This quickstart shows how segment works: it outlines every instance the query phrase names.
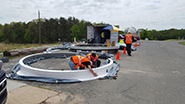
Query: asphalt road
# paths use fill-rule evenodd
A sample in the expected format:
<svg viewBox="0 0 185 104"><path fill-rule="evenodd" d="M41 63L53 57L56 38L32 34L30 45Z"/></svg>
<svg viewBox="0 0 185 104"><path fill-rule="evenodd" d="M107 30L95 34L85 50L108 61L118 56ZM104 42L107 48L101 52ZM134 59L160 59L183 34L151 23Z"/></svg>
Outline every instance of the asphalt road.
<svg viewBox="0 0 185 104"><path fill-rule="evenodd" d="M71 93L67 97L65 103L69 102L73 100L74 96L77 96L84 100L83 102L86 104L184 104L185 100L185 79L184 81L185 75L185 46L178 44L178 41L142 41L140 47L139 45L137 51L133 51L131 57L123 54L122 55L123 51L120 51L121 59L116 62L120 63L120 69L118 73L118 76L116 80L112 79L98 80L83 82L79 83L65 84L53 84L37 82L23 81L17 81L26 84L33 86L38 86L44 88L62 92ZM18 62L19 58L11 60L10 59L10 63L5 63L4 70L8 73L10 72L10 68L12 64Z"/></svg>

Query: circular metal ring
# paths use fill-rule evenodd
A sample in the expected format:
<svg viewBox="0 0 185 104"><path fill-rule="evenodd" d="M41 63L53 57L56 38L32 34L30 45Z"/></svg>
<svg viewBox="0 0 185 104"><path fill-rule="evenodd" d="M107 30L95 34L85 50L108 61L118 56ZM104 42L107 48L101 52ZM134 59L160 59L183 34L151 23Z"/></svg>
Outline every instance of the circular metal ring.
<svg viewBox="0 0 185 104"><path fill-rule="evenodd" d="M110 58L106 60L108 63L108 64L101 66L97 68L93 68L93 71L99 75L96 77L93 76L91 72L87 69L88 70L48 70L39 68L35 68L28 65L26 64L33 60L38 60L40 58L42 59L55 57L59 57L63 58L75 55L76 54L72 53L66 52L68 53L42 53L30 55L27 56L22 58L19 62L20 66L20 70L17 73L17 75L22 76L30 77L28 76L35 77L45 77L49 78L64 79L76 79L81 81L85 81L92 80L105 77L108 73L108 72L113 66L113 60Z"/></svg>

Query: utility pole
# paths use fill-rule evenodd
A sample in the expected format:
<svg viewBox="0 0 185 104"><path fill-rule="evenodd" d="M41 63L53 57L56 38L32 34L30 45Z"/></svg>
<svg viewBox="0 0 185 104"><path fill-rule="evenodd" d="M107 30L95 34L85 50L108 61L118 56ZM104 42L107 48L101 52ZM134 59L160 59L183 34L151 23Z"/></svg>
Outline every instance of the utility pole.
<svg viewBox="0 0 185 104"><path fill-rule="evenodd" d="M38 11L38 15L39 23L39 45L41 45L41 32L40 19L40 11Z"/></svg>

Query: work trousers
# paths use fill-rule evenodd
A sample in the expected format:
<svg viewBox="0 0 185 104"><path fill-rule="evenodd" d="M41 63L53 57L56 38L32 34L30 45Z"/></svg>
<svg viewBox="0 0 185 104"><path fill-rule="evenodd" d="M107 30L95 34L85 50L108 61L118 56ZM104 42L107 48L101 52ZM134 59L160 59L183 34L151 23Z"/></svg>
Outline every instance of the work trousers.
<svg viewBox="0 0 185 104"><path fill-rule="evenodd" d="M104 37L101 38L101 43L103 43L104 45L104 40L105 42Z"/></svg>
<svg viewBox="0 0 185 104"><path fill-rule="evenodd" d="M101 63L101 61L97 59L93 64L95 67L95 68L100 67ZM80 67L80 69L85 69L85 67ZM92 65L91 68L94 68Z"/></svg>
<svg viewBox="0 0 185 104"><path fill-rule="evenodd" d="M127 53L130 57L131 55L131 45L133 44L126 44L126 47Z"/></svg>
<svg viewBox="0 0 185 104"><path fill-rule="evenodd" d="M94 63L95 68L96 67L99 67L101 64L101 62L98 58Z"/></svg>
<svg viewBox="0 0 185 104"><path fill-rule="evenodd" d="M78 70L74 68L76 67L74 66L76 66L72 60L68 60L70 61L68 63L72 71L73 70Z"/></svg>

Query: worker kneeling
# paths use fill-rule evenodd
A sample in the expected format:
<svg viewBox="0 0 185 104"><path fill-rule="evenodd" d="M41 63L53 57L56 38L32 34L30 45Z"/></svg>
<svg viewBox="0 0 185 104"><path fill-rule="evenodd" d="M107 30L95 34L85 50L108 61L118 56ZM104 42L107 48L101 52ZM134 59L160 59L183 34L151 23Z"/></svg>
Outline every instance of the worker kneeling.
<svg viewBox="0 0 185 104"><path fill-rule="evenodd" d="M87 67L91 73L95 76L98 76L97 73L94 72L91 67L92 63L87 57L84 57L80 55L74 55L76 56L72 56L69 61L69 65L72 70L77 70L80 65L80 69L85 69L83 68Z"/></svg>
<svg viewBox="0 0 185 104"><path fill-rule="evenodd" d="M98 59L98 55L95 53L91 53L87 54L87 57L92 63L91 67L94 68L99 67L101 65L101 61Z"/></svg>

